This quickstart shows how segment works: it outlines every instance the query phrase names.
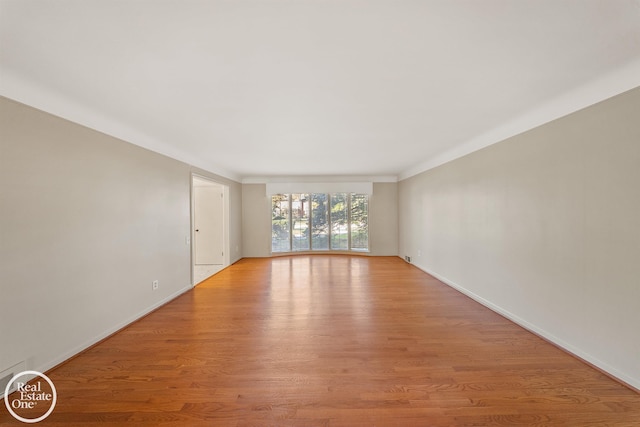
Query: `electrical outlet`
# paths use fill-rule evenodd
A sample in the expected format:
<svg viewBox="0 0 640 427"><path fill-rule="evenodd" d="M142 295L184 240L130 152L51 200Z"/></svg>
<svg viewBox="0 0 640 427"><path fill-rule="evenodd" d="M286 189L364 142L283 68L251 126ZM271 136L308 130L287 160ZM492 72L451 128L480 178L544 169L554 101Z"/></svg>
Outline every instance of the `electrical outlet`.
<svg viewBox="0 0 640 427"><path fill-rule="evenodd" d="M152 290L154 290L154 291L158 289L159 285L159 281L158 280L154 280L152 283Z"/></svg>

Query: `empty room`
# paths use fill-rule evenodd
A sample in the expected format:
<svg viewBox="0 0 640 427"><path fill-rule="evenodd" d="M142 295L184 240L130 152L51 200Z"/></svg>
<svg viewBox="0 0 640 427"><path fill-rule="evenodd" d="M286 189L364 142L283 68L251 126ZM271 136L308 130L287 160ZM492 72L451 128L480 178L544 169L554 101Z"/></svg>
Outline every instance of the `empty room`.
<svg viewBox="0 0 640 427"><path fill-rule="evenodd" d="M640 426L640 0L160 0L0 0L0 426L35 424L53 426Z"/></svg>

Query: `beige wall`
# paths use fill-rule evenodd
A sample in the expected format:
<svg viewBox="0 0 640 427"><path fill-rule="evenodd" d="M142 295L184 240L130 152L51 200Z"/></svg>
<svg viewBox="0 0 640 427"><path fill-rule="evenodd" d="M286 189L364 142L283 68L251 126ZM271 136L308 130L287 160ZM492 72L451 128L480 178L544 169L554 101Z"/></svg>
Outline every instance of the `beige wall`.
<svg viewBox="0 0 640 427"><path fill-rule="evenodd" d="M640 119L640 89L636 89L591 107L401 182L399 196L400 226L400 256L410 255L417 266L434 274L489 306L548 338L634 386L640 388L640 261Z"/></svg>
<svg viewBox="0 0 640 427"><path fill-rule="evenodd" d="M266 184L243 184L242 195L242 201L243 247L243 257L266 257L270 256L271 235L270 199L266 196Z"/></svg>
<svg viewBox="0 0 640 427"><path fill-rule="evenodd" d="M0 338L0 371L24 360L27 368L44 371L190 288L191 274L190 247L184 239L190 235L190 192L191 172L201 172L185 164L0 97ZM232 261L241 255L241 184L205 174L230 186ZM159 280L159 290L152 291L152 280Z"/></svg>
<svg viewBox="0 0 640 427"><path fill-rule="evenodd" d="M397 209L398 187L397 183L373 183L373 194L370 199L369 215L370 237L370 255L380 256L387 255L398 256L398 213ZM243 191L243 256L248 257L270 257L271 241L270 199L266 194L266 184L243 184Z"/></svg>
<svg viewBox="0 0 640 427"><path fill-rule="evenodd" d="M398 256L398 183L374 183L373 188L373 193L370 198L369 214L370 240L370 247L371 255L382 256Z"/></svg>

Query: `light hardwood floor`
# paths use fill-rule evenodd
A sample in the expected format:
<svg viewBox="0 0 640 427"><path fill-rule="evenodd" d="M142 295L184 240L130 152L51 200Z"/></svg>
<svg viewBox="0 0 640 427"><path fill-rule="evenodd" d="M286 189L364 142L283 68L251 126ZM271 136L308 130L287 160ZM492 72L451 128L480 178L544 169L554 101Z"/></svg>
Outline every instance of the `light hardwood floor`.
<svg viewBox="0 0 640 427"><path fill-rule="evenodd" d="M640 426L640 395L445 285L398 258L318 255L242 260L182 296L49 373L58 390L58 403L53 413L42 425L129 426L597 426ZM0 411L0 423L14 425L6 411Z"/></svg>

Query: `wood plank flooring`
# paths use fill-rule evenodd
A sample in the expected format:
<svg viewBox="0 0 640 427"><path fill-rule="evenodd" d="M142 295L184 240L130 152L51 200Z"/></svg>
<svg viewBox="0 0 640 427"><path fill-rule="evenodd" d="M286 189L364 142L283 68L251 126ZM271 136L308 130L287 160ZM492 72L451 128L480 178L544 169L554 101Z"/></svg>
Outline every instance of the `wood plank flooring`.
<svg viewBox="0 0 640 427"><path fill-rule="evenodd" d="M182 296L49 373L58 391L58 405L43 425L136 426L640 426L640 395L395 257L372 257L317 255L242 260ZM2 409L0 419L1 425L19 425Z"/></svg>

